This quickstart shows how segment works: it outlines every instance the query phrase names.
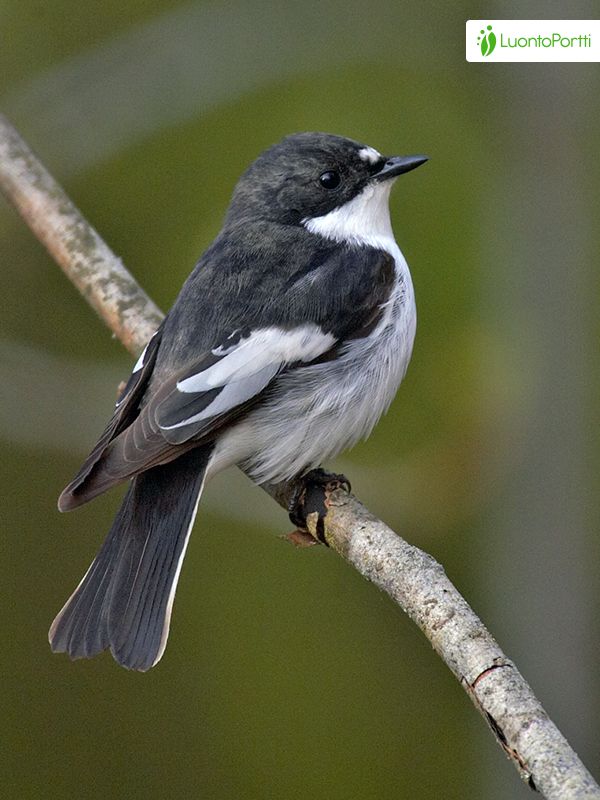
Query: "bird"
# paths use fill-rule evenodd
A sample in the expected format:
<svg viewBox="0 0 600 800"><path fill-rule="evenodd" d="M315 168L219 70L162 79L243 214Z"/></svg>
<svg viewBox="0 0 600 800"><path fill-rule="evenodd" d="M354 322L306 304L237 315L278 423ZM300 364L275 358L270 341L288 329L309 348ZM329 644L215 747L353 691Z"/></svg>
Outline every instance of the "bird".
<svg viewBox="0 0 600 800"><path fill-rule="evenodd" d="M312 132L289 135L260 154L237 181L221 230L198 261L171 308L138 359L100 439L57 501L60 511L72 510L120 483L130 483L121 506L96 557L48 631L51 650L86 659L109 649L118 665L143 672L158 664L166 647L176 587L205 481L225 468L237 464L258 484L296 479L367 437L396 394L411 357L416 326L415 296L409 268L395 240L390 219L389 198L395 179L427 161L427 156L385 156L372 147L339 135Z"/></svg>

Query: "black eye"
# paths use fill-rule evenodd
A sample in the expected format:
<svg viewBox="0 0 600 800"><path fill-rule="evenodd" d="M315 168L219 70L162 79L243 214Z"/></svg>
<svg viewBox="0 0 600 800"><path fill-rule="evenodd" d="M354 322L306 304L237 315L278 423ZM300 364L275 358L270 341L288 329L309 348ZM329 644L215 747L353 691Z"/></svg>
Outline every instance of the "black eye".
<svg viewBox="0 0 600 800"><path fill-rule="evenodd" d="M337 171L326 171L320 175L319 180L321 186L328 190L332 190L338 187L341 181L341 177Z"/></svg>

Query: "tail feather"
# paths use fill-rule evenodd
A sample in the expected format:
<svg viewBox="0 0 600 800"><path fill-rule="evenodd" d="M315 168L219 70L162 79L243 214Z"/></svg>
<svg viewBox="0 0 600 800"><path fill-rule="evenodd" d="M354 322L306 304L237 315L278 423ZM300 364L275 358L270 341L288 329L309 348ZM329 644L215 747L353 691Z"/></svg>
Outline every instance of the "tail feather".
<svg viewBox="0 0 600 800"><path fill-rule="evenodd" d="M197 448L186 453L175 461L150 469L134 478L105 542L88 571L50 627L49 638L53 652L66 652L73 658L86 658L109 648L117 662L130 669L145 671L159 661L165 649L176 587L204 482L204 476L211 452L210 448Z"/></svg>

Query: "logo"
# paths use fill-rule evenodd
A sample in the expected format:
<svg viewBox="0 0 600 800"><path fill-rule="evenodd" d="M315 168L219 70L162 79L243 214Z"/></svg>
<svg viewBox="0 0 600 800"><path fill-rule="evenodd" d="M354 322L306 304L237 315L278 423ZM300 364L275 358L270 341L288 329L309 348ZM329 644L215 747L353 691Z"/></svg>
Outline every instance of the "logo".
<svg viewBox="0 0 600 800"><path fill-rule="evenodd" d="M481 54L485 57L491 55L496 46L497 40L495 35L492 29L492 25L487 25L487 29L481 29L480 34L477 39L478 44L480 44Z"/></svg>
<svg viewBox="0 0 600 800"><path fill-rule="evenodd" d="M466 59L470 62L486 62L490 63L509 62L600 62L600 19L594 20L579 19L575 20L562 19L558 20L541 19L535 20L516 19L516 20L481 19L466 21Z"/></svg>

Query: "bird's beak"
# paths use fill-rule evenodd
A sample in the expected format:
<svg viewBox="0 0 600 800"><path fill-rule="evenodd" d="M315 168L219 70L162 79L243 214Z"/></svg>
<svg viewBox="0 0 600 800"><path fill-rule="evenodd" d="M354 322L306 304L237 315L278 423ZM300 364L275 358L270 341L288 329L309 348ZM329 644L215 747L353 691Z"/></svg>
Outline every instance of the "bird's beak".
<svg viewBox="0 0 600 800"><path fill-rule="evenodd" d="M396 177L401 174L408 172L414 169L427 161L429 157L422 155L413 155L411 156L400 156L388 157L385 162L382 169L373 176L373 180L381 181Z"/></svg>

